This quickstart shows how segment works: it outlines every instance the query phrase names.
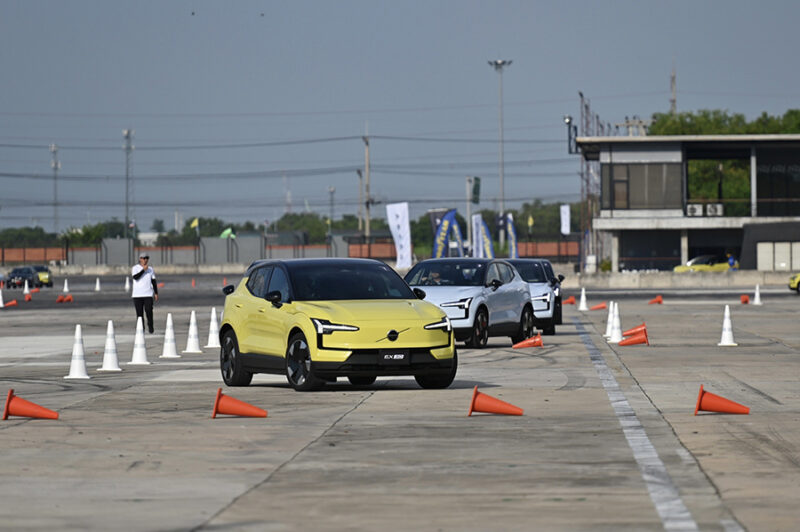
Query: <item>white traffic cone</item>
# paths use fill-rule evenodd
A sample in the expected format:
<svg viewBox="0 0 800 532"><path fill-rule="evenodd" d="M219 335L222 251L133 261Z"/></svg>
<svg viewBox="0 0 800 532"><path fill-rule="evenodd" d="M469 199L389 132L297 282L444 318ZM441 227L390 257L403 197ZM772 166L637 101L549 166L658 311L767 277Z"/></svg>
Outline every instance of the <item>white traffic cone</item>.
<svg viewBox="0 0 800 532"><path fill-rule="evenodd" d="M609 302L606 329L604 334L604 338L609 339L611 336L613 326L614 306L614 301Z"/></svg>
<svg viewBox="0 0 800 532"><path fill-rule="evenodd" d="M100 292L101 290L101 286L99 277L97 277L96 280L95 288L95 292Z"/></svg>
<svg viewBox="0 0 800 532"><path fill-rule="evenodd" d="M130 291L130 278L126 276L125 281L124 289L126 293Z"/></svg>
<svg viewBox="0 0 800 532"><path fill-rule="evenodd" d="M196 312L193 310L191 314L190 323L190 327L187 342L186 348L182 353L202 353L202 350L200 349L198 331L197 323L196 318Z"/></svg>
<svg viewBox="0 0 800 532"><path fill-rule="evenodd" d="M587 311L589 310L587 304L586 297L585 288L581 288L581 293L578 310L581 311Z"/></svg>
<svg viewBox="0 0 800 532"><path fill-rule="evenodd" d="M618 344L623 338L621 328L621 321L620 319L618 302L614 302L614 312L612 329L610 337L608 343L614 344Z"/></svg>
<svg viewBox="0 0 800 532"><path fill-rule="evenodd" d="M115 338L114 326L112 320L108 320L107 328L107 332L103 360L103 366L96 371L122 371L118 363L118 356Z"/></svg>
<svg viewBox="0 0 800 532"><path fill-rule="evenodd" d="M82 336L81 325L76 325L69 375L65 376L64 379L89 379L86 368L85 360L84 345Z"/></svg>
<svg viewBox="0 0 800 532"><path fill-rule="evenodd" d="M68 281L66 278L64 281L63 289L63 293L69 293L69 290Z"/></svg>
<svg viewBox="0 0 800 532"><path fill-rule="evenodd" d="M209 326L207 345L203 346L206 348L220 348L219 337L219 327L217 319L215 307L213 307L211 313L211 320Z"/></svg>
<svg viewBox="0 0 800 532"><path fill-rule="evenodd" d="M0 309L4 308L4 303L2 293L2 289L0 289Z"/></svg>
<svg viewBox="0 0 800 532"><path fill-rule="evenodd" d="M143 326L143 318L138 316L132 358L128 365L149 365L150 363L147 359L146 349Z"/></svg>
<svg viewBox="0 0 800 532"><path fill-rule="evenodd" d="M725 307L722 333L720 342L716 345L721 346L736 346L739 345L735 342L732 330L732 321L731 321L729 305L726 305Z"/></svg>
<svg viewBox="0 0 800 532"><path fill-rule="evenodd" d="M760 287L757 283L755 290L755 294L754 299L752 303L754 305L762 305L762 303L760 295Z"/></svg>
<svg viewBox="0 0 800 532"><path fill-rule="evenodd" d="M24 282L24 286L23 295L31 294L30 293L29 285L27 280L27 278Z"/></svg>
<svg viewBox="0 0 800 532"><path fill-rule="evenodd" d="M162 353L159 358L180 358L180 356L177 352L174 330L172 314L168 313L167 317L166 328Z"/></svg>

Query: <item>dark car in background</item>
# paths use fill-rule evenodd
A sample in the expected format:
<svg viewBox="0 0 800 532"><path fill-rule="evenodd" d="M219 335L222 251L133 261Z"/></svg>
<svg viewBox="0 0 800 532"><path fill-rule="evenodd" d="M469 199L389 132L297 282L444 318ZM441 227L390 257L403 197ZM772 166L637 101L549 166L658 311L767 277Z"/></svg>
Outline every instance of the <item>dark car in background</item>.
<svg viewBox="0 0 800 532"><path fill-rule="evenodd" d="M16 267L9 274L6 283L6 288L23 288L25 284L27 280L29 288L39 287L42 286L37 273L33 267Z"/></svg>

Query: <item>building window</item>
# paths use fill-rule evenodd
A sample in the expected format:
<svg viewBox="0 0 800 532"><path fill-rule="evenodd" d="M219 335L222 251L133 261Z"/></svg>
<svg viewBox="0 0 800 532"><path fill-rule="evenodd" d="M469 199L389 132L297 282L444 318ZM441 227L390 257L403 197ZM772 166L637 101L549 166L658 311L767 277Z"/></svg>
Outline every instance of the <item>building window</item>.
<svg viewBox="0 0 800 532"><path fill-rule="evenodd" d="M794 155L786 155L775 153L765 150L758 152L757 178L758 216L800 216L800 159Z"/></svg>
<svg viewBox="0 0 800 532"><path fill-rule="evenodd" d="M602 209L682 209L682 188L681 167L680 163L651 163L649 164L602 164L601 169L601 177Z"/></svg>

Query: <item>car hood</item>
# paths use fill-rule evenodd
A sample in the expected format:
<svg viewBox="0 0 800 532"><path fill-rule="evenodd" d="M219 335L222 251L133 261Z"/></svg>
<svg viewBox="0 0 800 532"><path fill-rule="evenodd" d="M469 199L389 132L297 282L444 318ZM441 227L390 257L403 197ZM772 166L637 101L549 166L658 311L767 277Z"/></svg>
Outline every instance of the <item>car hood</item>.
<svg viewBox="0 0 800 532"><path fill-rule="evenodd" d="M425 300L438 305L443 303L452 302L471 297L475 297L481 294L483 288L479 286L424 286L419 288L425 291L426 295Z"/></svg>
<svg viewBox="0 0 800 532"><path fill-rule="evenodd" d="M326 319L334 323L346 324L382 321L398 322L405 321L430 320L432 322L442 318L443 312L435 306L422 300L343 300L341 301L299 301L295 303L297 310L311 318Z"/></svg>

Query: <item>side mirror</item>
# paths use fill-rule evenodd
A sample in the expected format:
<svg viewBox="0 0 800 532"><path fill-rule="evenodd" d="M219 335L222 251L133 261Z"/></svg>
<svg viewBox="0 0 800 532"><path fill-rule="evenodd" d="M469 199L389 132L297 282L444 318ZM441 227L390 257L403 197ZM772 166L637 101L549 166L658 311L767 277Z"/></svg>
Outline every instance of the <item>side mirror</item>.
<svg viewBox="0 0 800 532"><path fill-rule="evenodd" d="M413 288L413 292L417 297L418 299L423 300L426 296L426 292L423 290L419 288Z"/></svg>
<svg viewBox="0 0 800 532"><path fill-rule="evenodd" d="M557 276L560 284L561 281L562 283L565 278L565 276L560 274Z"/></svg>
<svg viewBox="0 0 800 532"><path fill-rule="evenodd" d="M273 291L268 293L265 297L266 300L272 303L272 305L278 308L282 307L281 302L281 291Z"/></svg>
<svg viewBox="0 0 800 532"><path fill-rule="evenodd" d="M229 284L231 285L226 285L222 290L224 295L229 295L234 292L235 288L235 285Z"/></svg>
<svg viewBox="0 0 800 532"><path fill-rule="evenodd" d="M502 281L501 281L498 279L494 279L488 284L494 289L492 290L497 290L499 287L503 285Z"/></svg>

